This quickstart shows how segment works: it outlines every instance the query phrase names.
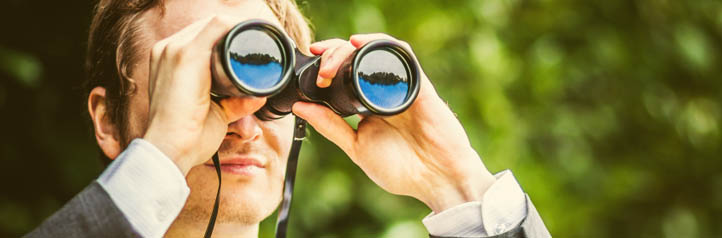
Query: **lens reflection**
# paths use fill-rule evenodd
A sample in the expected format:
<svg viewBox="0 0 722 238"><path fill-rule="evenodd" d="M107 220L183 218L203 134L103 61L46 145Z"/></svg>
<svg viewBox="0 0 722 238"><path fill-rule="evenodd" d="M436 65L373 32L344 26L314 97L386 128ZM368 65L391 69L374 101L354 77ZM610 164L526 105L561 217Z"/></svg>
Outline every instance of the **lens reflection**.
<svg viewBox="0 0 722 238"><path fill-rule="evenodd" d="M408 75L403 60L395 54L387 50L375 50L364 55L358 66L357 72L361 91L370 102L379 107L389 109L397 107L403 104L406 100L409 88Z"/></svg>
<svg viewBox="0 0 722 238"><path fill-rule="evenodd" d="M231 68L237 79L244 85L256 89L264 90L272 88L281 81L283 71L281 47L276 42L269 34L260 30L250 29L242 32L235 36L232 40L229 47Z"/></svg>

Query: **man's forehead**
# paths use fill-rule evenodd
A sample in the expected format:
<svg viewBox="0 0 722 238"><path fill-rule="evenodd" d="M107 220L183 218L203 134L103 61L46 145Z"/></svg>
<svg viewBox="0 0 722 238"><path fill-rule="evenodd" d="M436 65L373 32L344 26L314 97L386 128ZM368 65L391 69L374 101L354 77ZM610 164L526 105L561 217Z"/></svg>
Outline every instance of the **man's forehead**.
<svg viewBox="0 0 722 238"><path fill-rule="evenodd" d="M153 42L166 38L194 22L215 15L220 15L231 16L238 19L239 22L250 19L264 19L280 26L279 21L264 0L166 0L163 9L159 8L155 8L145 13L143 17L143 24L146 29L148 34Z"/></svg>

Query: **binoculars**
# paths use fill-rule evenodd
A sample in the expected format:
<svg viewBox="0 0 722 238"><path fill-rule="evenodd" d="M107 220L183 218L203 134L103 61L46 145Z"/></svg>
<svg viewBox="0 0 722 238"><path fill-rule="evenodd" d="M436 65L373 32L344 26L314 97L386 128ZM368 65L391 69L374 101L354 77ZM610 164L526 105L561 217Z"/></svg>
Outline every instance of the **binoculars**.
<svg viewBox="0 0 722 238"><path fill-rule="evenodd" d="M371 115L393 115L402 112L410 106L418 94L420 86L418 62L410 52L399 44L388 40L377 40L369 42L357 50L342 63L329 87L321 88L316 85L321 56L308 56L300 52L286 34L270 23L262 20L249 20L240 23L233 28L214 47L211 65L212 79L211 95L215 98L238 96L268 96L267 102L255 115L262 120L273 120L281 118L290 113L293 103L300 101L312 102L322 104L344 117L356 114Z"/></svg>

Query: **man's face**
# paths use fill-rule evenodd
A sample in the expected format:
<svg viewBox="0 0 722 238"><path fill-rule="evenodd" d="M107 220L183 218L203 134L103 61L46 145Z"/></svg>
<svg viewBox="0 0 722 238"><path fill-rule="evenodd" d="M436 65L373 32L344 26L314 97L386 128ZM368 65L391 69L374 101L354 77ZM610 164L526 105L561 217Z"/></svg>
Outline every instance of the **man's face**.
<svg viewBox="0 0 722 238"><path fill-rule="evenodd" d="M221 200L218 224L254 224L269 216L280 202L287 156L292 139L293 117L288 116L281 120L269 121L261 121L251 115L231 123L219 152L219 156L222 166L222 180ZM266 20L280 26L279 21L263 0L232 1L222 0L203 1L187 0L166 0L164 12L157 8L144 13L142 20L140 46L141 61L134 65L131 72L137 88L134 95L130 97L128 115L128 138L142 137L147 124L148 114L148 90L149 50L154 43L171 35L193 22L215 15L226 15L234 17L241 21L254 18ZM188 224L197 223L206 223L213 206L217 187L217 174L210 159L204 164L192 168L186 178L191 192L183 210L176 221ZM258 165L242 165L250 162Z"/></svg>

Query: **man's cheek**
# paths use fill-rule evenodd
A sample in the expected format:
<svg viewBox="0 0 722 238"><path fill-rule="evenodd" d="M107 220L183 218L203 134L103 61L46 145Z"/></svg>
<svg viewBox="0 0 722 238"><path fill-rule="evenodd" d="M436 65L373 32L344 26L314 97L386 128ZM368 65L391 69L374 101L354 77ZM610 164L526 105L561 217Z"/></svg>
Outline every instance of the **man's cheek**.
<svg viewBox="0 0 722 238"><path fill-rule="evenodd" d="M272 188L274 193L282 193L283 186L285 177L285 164L283 164L283 167L278 166L278 169L273 170L269 177L269 187Z"/></svg>
<svg viewBox="0 0 722 238"><path fill-rule="evenodd" d="M191 196L203 200L215 199L215 194L217 190L217 176L214 171L203 167L206 165L198 165L191 169L186 177L186 181L191 191Z"/></svg>

